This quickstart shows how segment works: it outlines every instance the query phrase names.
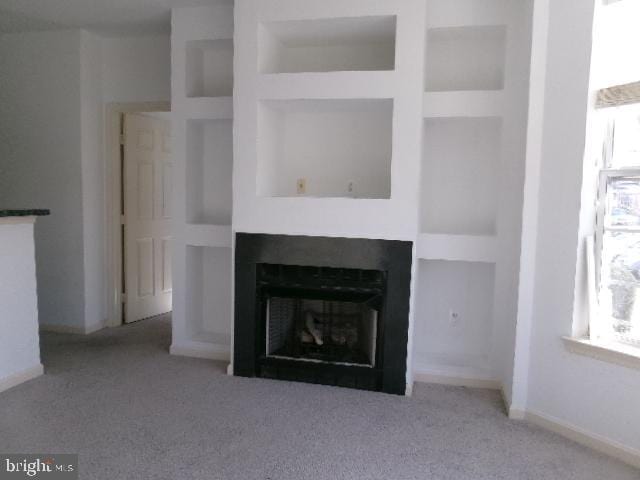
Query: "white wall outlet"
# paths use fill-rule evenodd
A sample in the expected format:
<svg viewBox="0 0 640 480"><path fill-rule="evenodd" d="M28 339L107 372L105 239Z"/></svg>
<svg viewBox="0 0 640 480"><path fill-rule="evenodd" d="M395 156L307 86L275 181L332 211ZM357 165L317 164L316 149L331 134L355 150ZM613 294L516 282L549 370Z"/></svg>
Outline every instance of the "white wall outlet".
<svg viewBox="0 0 640 480"><path fill-rule="evenodd" d="M301 195L306 194L306 178L301 178L297 180L297 194Z"/></svg>
<svg viewBox="0 0 640 480"><path fill-rule="evenodd" d="M348 185L347 190L349 194L353 194L354 192L354 182L349 182Z"/></svg>
<svg viewBox="0 0 640 480"><path fill-rule="evenodd" d="M457 311L451 310L449 312L449 321L452 323L456 323L459 321L460 317L459 313Z"/></svg>

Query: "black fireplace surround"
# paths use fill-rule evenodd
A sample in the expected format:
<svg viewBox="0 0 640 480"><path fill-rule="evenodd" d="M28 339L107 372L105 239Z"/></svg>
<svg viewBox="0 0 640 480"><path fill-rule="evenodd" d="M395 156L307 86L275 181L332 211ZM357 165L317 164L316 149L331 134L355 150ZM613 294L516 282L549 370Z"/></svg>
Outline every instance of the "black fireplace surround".
<svg viewBox="0 0 640 480"><path fill-rule="evenodd" d="M235 262L235 295L234 374L239 376L271 378L341 386L405 395L412 251L412 242L376 240L237 233L236 237Z"/></svg>

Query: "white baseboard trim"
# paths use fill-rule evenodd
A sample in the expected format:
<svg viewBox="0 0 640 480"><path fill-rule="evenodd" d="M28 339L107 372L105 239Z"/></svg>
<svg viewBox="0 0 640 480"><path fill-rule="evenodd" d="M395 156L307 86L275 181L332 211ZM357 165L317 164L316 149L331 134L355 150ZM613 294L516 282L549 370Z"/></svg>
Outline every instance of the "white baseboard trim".
<svg viewBox="0 0 640 480"><path fill-rule="evenodd" d="M39 331L44 332L64 334L89 335L105 328L105 322L101 323L82 327L69 326L65 325L60 325L44 324L39 326Z"/></svg>
<svg viewBox="0 0 640 480"><path fill-rule="evenodd" d="M524 420L543 428L551 431L571 440L622 461L637 468L640 468L640 451L621 444L620 443L597 434L590 432L548 415L528 410L524 414Z"/></svg>
<svg viewBox="0 0 640 480"><path fill-rule="evenodd" d="M508 416L511 420L525 421L558 434L575 442L581 444L604 454L615 458L637 468L640 468L640 451L623 445L618 442L588 431L551 416L522 408L515 407L509 404L502 386L501 391L502 396Z"/></svg>
<svg viewBox="0 0 640 480"><path fill-rule="evenodd" d="M230 361L230 350L228 345L209 344L204 342L198 342L184 341L186 342L173 343L170 348L170 354L172 355L214 360L223 361Z"/></svg>
<svg viewBox="0 0 640 480"><path fill-rule="evenodd" d="M495 380L482 378L446 375L417 371L414 370L413 376L415 382L424 383L429 383L464 387L500 390L501 386L500 382Z"/></svg>
<svg viewBox="0 0 640 480"><path fill-rule="evenodd" d="M1 379L0 380L0 393L14 387L20 384L40 376L44 373L44 369L42 364L38 364L32 367L16 373Z"/></svg>
<svg viewBox="0 0 640 480"><path fill-rule="evenodd" d="M525 410L513 406L509 401L506 394L504 389L504 385L500 385L500 391L502 399L508 418L515 420L525 420Z"/></svg>

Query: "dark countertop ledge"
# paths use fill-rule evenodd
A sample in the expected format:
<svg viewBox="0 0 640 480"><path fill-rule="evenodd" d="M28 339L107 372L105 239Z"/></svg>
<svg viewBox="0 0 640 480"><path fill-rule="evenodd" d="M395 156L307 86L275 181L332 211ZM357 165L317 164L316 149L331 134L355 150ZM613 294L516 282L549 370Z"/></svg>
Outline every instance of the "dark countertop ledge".
<svg viewBox="0 0 640 480"><path fill-rule="evenodd" d="M46 216L50 215L50 210L46 209L6 209L4 210L0 209L0 218L11 217L41 216Z"/></svg>

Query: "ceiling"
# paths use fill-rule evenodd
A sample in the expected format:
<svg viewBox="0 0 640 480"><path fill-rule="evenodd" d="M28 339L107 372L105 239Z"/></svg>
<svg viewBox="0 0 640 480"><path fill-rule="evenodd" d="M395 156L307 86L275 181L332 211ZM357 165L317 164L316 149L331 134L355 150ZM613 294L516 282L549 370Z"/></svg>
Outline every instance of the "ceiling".
<svg viewBox="0 0 640 480"><path fill-rule="evenodd" d="M122 34L141 35L155 33L166 33L170 31L170 11L171 7L224 4L232 4L234 0L0 0L0 33L7 33L76 28L82 28L106 35L115 35Z"/></svg>

